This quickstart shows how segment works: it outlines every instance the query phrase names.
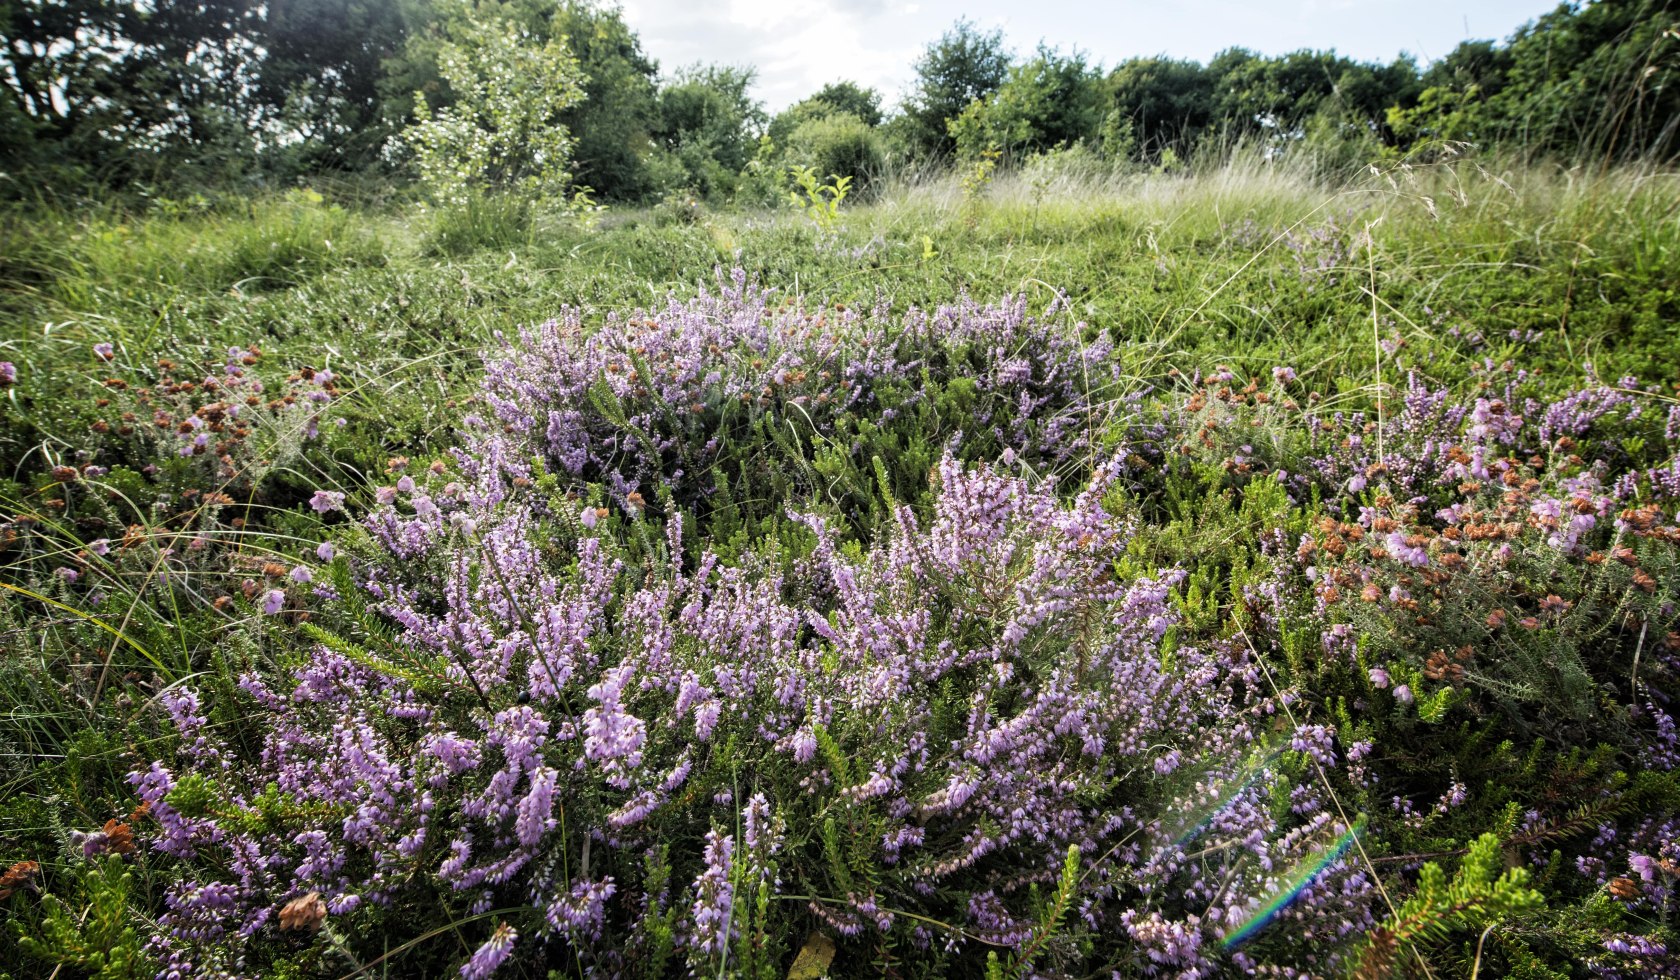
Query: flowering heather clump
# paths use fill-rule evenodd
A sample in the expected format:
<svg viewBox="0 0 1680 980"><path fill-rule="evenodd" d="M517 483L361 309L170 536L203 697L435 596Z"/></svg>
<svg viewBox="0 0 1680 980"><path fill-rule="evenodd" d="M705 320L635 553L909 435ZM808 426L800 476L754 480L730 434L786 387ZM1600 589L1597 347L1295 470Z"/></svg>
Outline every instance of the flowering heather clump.
<svg viewBox="0 0 1680 980"><path fill-rule="evenodd" d="M1680 598L1680 530L1674 512L1680 493L1670 428L1675 417L1630 380L1582 389L1552 401L1520 396L1515 378L1497 397L1480 396L1466 404L1413 381L1398 414L1384 421L1381 449L1370 422L1358 415L1319 424L1313 439L1333 444L1330 453L1310 459L1302 480L1324 487L1331 502L1297 552L1314 584L1315 615L1348 624L1368 641L1362 652L1431 713L1471 694L1516 710L1539 703L1547 709L1531 723L1540 731L1587 725L1602 736L1624 723L1650 732L1670 714L1645 689L1671 690L1675 680L1664 652ZM1592 691L1617 691L1614 706Z"/></svg>
<svg viewBox="0 0 1680 980"><path fill-rule="evenodd" d="M486 416L468 420L483 448L472 452L478 463L525 471L535 455L554 473L602 485L621 506L679 508L702 514L702 531L714 515L743 520L779 512L779 502L823 489L850 507L867 506L876 478L871 459L879 456L901 490L910 492L949 442L960 440L965 458L995 458L1006 451L1032 467L1066 469L1089 462L1092 430L1105 422L1117 376L1107 340L1084 343L1085 325L1065 322L1054 305L1041 319L1028 315L1024 298L985 307L970 301L893 318L885 310L811 309L750 283L739 269L715 293L624 319L612 314L597 330L585 332L576 311L503 341L487 355Z"/></svg>
<svg viewBox="0 0 1680 980"><path fill-rule="evenodd" d="M210 603L221 613L231 612L237 594L270 615L280 611L286 595L277 586L288 567L263 558L240 540L253 506L266 507L277 482L270 477L287 467L319 433L319 424L339 390L331 370L302 368L278 380L258 376L262 355L253 347L228 348L218 369L205 375L163 358L140 381L111 376L102 381L94 439L88 448L64 453L57 465L34 476L34 493L24 496L0 534L0 554L7 556L9 577L36 592L75 596L95 611L115 596L120 603L159 586L173 593L175 611ZM324 491L318 496L333 507L342 503L343 494ZM96 352L103 368L116 356L102 344ZM303 585L310 574L306 568L292 582Z"/></svg>
<svg viewBox="0 0 1680 980"><path fill-rule="evenodd" d="M1256 544L1265 574L1248 571L1231 584L1245 597L1236 623L1337 721L1343 743L1360 747L1359 761L1346 769L1345 803L1384 815L1368 846L1405 866L1407 851L1431 853L1493 825L1526 865L1548 874L1553 897L1587 899L1606 885L1605 863L1626 869L1644 850L1614 843L1638 818L1674 816L1672 772L1679 758L1674 699L1680 692L1680 519L1679 412L1662 391L1627 378L1551 395L1517 369L1489 364L1467 396L1410 378L1403 395L1377 413L1329 412L1287 371L1274 373L1271 387L1218 371L1167 403L1164 439L1139 448L1127 474L1146 514L1157 497L1183 500L1192 481L1242 494L1239 519L1263 522ZM1627 938L1592 932L1590 942L1628 943ZM1632 967L1606 975L1660 975Z"/></svg>
<svg viewBox="0 0 1680 980"><path fill-rule="evenodd" d="M1607 976L1659 976L1672 966L1680 693L1680 413L1630 378L1558 393L1512 367L1483 365L1463 392L1412 379L1383 404L1331 410L1308 365L1170 375L1172 390L1121 397L1117 353L1056 314L1029 318L1021 302L904 314L782 304L738 275L694 301L585 328L579 313L498 341L454 453L428 462L395 456L371 494L302 491L297 519L343 521L337 542L293 542L282 555L237 557L245 636L276 643L220 691L191 678L150 691L145 709L176 738L128 776L145 816L75 836L70 861L147 862L162 876L150 950L166 976L255 976L285 966L401 956L393 968L423 975L784 976L796 953L829 945L836 974L865 974L889 962L923 974L1052 976L1377 975L1429 957L1443 976L1468 974L1470 948L1494 971L1549 957ZM39 561L41 587L72 601L168 543L137 530ZM52 484L75 507L105 473L65 466Z"/></svg>
<svg viewBox="0 0 1680 980"><path fill-rule="evenodd" d="M138 377L111 376L101 382L107 393L98 403L106 411L91 424L96 435L127 447L135 459L175 457L204 461L204 477L217 483L218 488L238 492L256 484L269 469L297 452L301 444L317 437L325 406L339 394L334 371L304 367L279 380L259 377L263 356L256 346L228 348L220 366L207 371L164 357ZM100 358L111 361L107 343Z"/></svg>
<svg viewBox="0 0 1680 980"><path fill-rule="evenodd" d="M1334 287L1353 263L1357 252L1362 248L1360 231L1355 230L1358 212L1349 212L1339 216L1331 215L1311 225L1281 228L1261 226L1251 218L1226 227L1229 243L1245 252L1269 245L1287 253L1293 261L1297 278L1310 293L1319 286Z"/></svg>
<svg viewBox="0 0 1680 980"><path fill-rule="evenodd" d="M241 682L266 732L255 755L216 741L188 708L175 714L182 752L132 777L161 827L154 845L204 874L179 886L158 943L170 962L231 965L234 946L304 892L319 893L331 917L410 899L417 880L449 889L473 912L521 906L518 946L498 931L461 970L483 976L508 954L618 973L658 973L665 954L710 973L728 952L763 958L805 916L857 942L893 941L966 962L993 946L1054 959L1072 950L1045 945L1032 897L1055 880L1070 845L1085 857L1073 902L1080 930L1140 970L1203 975L1218 968L1217 940L1247 920L1280 873L1337 833L1328 814L1275 812L1267 797L1288 778L1272 769L1223 794L1229 776L1273 730L1242 647L1193 648L1172 641L1174 573L1158 578L1123 570L1130 528L1102 506L1118 468L1108 465L1066 505L1026 481L944 460L930 518L899 508L893 530L862 554L838 547L824 518L796 514L812 535L811 573L796 591L773 570L725 564L709 553L681 564L680 518L668 527L673 561L642 564L615 539L534 506L531 492L487 468L472 489L429 497L419 485L368 522L384 549L356 573L374 607L398 632L371 648L330 637L281 682L253 675ZM1318 940L1236 955L1329 964L1342 938L1368 924L1366 881L1335 866L1285 917Z"/></svg>

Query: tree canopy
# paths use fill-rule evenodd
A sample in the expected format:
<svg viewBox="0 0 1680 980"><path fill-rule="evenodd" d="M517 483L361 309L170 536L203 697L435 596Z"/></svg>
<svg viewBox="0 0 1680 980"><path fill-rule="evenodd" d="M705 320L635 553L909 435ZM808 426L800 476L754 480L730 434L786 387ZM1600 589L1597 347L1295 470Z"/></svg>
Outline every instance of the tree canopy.
<svg viewBox="0 0 1680 980"><path fill-rule="evenodd" d="M1158 56L1130 58L1108 67L1044 43L1017 57L1002 33L960 19L916 58L914 80L895 106L855 80L835 80L771 117L754 95L751 66L694 65L663 74L617 7L592 0L9 0L0 14L0 172L51 171L60 183L115 187L252 181L282 184L322 172L415 173L414 143L395 138L418 121L471 112L439 59L463 21L488 19L517 26L518 36L536 47L560 43L573 66L577 92L550 120L565 131L571 179L608 200L645 201L676 189L719 198L735 193L750 163L779 167L797 158L877 171L895 162L935 163L996 148L1012 157L1062 146L1085 146L1116 162L1144 164L1239 140L1265 143L1274 152L1329 141L1349 160L1471 144L1577 161L1674 157L1680 145L1680 0L1591 0L1562 4L1500 41L1470 40L1425 66L1404 55L1383 64L1312 49L1273 55L1232 47L1204 63Z"/></svg>

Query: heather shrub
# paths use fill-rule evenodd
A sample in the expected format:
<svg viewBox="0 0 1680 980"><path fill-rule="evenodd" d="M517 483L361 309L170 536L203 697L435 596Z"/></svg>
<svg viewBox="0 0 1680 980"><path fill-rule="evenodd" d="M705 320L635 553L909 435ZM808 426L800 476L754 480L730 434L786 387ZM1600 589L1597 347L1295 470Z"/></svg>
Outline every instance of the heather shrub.
<svg viewBox="0 0 1680 980"><path fill-rule="evenodd" d="M739 275L719 293L584 333L577 317L530 331L491 354L482 396L453 461L395 467L362 528L261 599L274 629L298 628L315 643L269 668L248 658L236 693L208 699L188 683L159 694L180 748L130 777L157 826L152 848L183 861L152 949L168 972L248 970L233 937L289 934L296 963L411 936L401 909L447 902L483 937L462 972L479 976L504 959L651 976L683 963L700 972L774 973L800 933L818 927L863 956L978 970L988 950L1014 969L1064 972L1089 959L1190 974L1272 962L1329 970L1371 918L1369 878L1348 868L1354 829L1322 807L1320 766L1339 764L1332 734L1286 725L1246 646L1216 634L1192 641L1175 597L1184 575L1137 563L1133 521L1118 516L1131 449L1090 471L1099 412L1116 417L1103 439L1162 436L1129 399L1097 404L1090 380L1109 372L1107 347L1026 316L1022 305L953 307L892 322L884 314L777 307ZM745 508L712 504L706 491L752 502L747 518L777 533L753 546L722 534ZM797 415L820 453L778 435ZM978 451L1004 465L969 470L952 453ZM890 439L946 450L924 465ZM684 476L709 463L712 486ZM816 442L852 437L850 454ZM799 503L779 514L754 498ZM689 543L691 521L713 532Z"/></svg>
<svg viewBox="0 0 1680 980"><path fill-rule="evenodd" d="M1384 425L1385 446L1377 446L1360 414L1326 422L1321 436L1334 450L1314 462L1317 476L1344 486L1341 518L1327 514L1300 550L1315 580L1318 610L1342 635L1362 637L1369 670L1418 700L1419 711L1436 717L1471 690L1485 710L1504 709L1524 731L1564 739L1612 739L1631 747L1640 741L1616 729L1672 723L1640 688L1674 684L1663 657L1676 618L1678 531L1671 513L1680 483L1672 446L1680 411L1666 408L1631 379L1583 388L1553 401L1521 396L1516 379L1467 404L1413 381L1401 410Z"/></svg>
<svg viewBox="0 0 1680 980"><path fill-rule="evenodd" d="M194 461L195 468L176 479L197 479L208 493L211 487L248 496L273 471L296 463L308 442L319 438L326 408L339 393L334 371L304 366L282 376L263 370L263 352L255 345L228 348L222 362L199 376L196 365L163 358L150 367L130 371L132 380L117 376L105 380L111 417L94 421L90 427L104 445L94 451L103 458L119 458L136 462L175 458Z"/></svg>
<svg viewBox="0 0 1680 980"><path fill-rule="evenodd" d="M1606 975L1660 975L1672 937L1642 921L1672 903L1673 780L1675 412L1631 378L1554 395L1535 378L1494 366L1464 395L1412 379L1398 402L1333 410L1288 367L1245 382L1227 369L1178 380L1185 390L1121 397L1112 348L1016 302L903 315L780 304L739 275L693 301L586 327L581 313L499 340L455 452L430 462L395 459L368 515L319 550L250 556L225 547L214 506L174 529L83 548L56 573L39 545L31 589L67 606L164 568L190 606L244 623L219 657L221 684L190 678L191 663L161 662L108 683L168 725L174 747L130 774L141 808L127 819L164 898L149 950L166 973L250 975L394 953L413 972L487 976L501 963L622 975L779 973L813 930L840 943L842 973L887 961L915 971L1072 974L1098 964L1145 974L1396 972L1411 964L1589 962ZM214 478L224 465L174 424L144 444ZM207 393L161 380L142 395L199 418ZM410 911L443 905L468 945L450 953ZM77 941L59 926L30 956L69 963ZM81 860L105 860L115 825L79 837ZM85 523L92 471L61 490ZM83 675L77 706L96 705L108 678ZM331 376L288 381L331 396ZM142 615L131 638L158 649ZM1486 933L1473 957L1456 943ZM345 502L319 493L323 517Z"/></svg>
<svg viewBox="0 0 1680 980"><path fill-rule="evenodd" d="M330 923L354 946L376 939L359 910L448 897L485 940L462 973L502 959L655 976L684 963L698 972L774 973L791 937L814 925L875 956L920 958L968 972L988 948L1055 973L1092 954L1132 968L1206 974L1226 958L1214 952L1296 862L1310 860L1339 829L1279 764L1250 762L1279 733L1296 753L1326 753L1311 733L1277 732L1244 651L1227 643L1203 650L1174 640L1173 575L1143 575L1125 557L1130 528L1103 507L1116 467L1105 467L1067 504L1024 480L943 460L927 518L905 506L873 546L839 545L824 518L795 514L812 539L807 573L794 582L758 560L683 559L681 519L668 522L660 556L646 551L646 524L573 504L495 466L474 467L471 485L408 480L368 521L368 540L333 566L317 640L282 676L246 674L241 704L210 707L184 686L165 696L180 750L131 777L159 827L154 847L194 869L170 889L156 950L169 970L237 969L235 936ZM1234 962L1334 963L1339 940L1369 922L1365 879L1332 869L1284 917L1320 940L1244 948ZM1041 904L1057 881L1068 924L1052 930ZM249 740L222 733L215 714L246 718Z"/></svg>
<svg viewBox="0 0 1680 980"><path fill-rule="evenodd" d="M847 967L891 961L947 973L995 967L1063 976L1096 962L1145 973L1402 971L1414 957L1453 964L1455 937L1487 931L1500 964L1571 954L1623 976L1664 969L1668 936L1638 922L1671 901L1666 835L1680 802L1672 771L1674 414L1629 379L1548 398L1532 378L1496 370L1467 397L1412 381L1394 413L1333 412L1287 368L1245 383L1225 369L1188 380L1190 393L1121 398L1087 381L1112 374L1110 350L1007 307L961 306L902 318L778 304L739 277L695 301L585 329L578 314L501 341L454 455L425 466L398 459L368 518L253 601L259 627L309 638L274 665L243 655L237 692L178 683L156 695L179 746L130 777L155 826L150 847L179 860L151 950L167 968L201 974L401 948L416 971L487 975L501 961L629 975L778 972L811 929L839 940ZM478 949L443 953L403 910L450 906ZM1546 901L1596 912L1557 919ZM241 955L235 936L274 939Z"/></svg>
<svg viewBox="0 0 1680 980"><path fill-rule="evenodd" d="M271 368L257 344L208 351L201 346L180 345L176 353L140 364L119 344L98 343L91 346L92 369L84 376L86 388L95 393L81 433L66 433L48 453L41 489L46 497L35 506L62 513L67 504L50 490L53 484L73 485L85 476L101 476L115 466L136 469L171 495L232 494L248 497L301 459L307 446L320 437L330 403L341 394L334 371L304 366L289 370ZM24 412L53 411L52 406L34 404L57 394L36 390L44 379L27 375L12 386Z"/></svg>
<svg viewBox="0 0 1680 980"><path fill-rule="evenodd" d="M134 365L120 346L100 343L90 355L98 370L84 382L98 391L87 428L41 448L42 465L0 484L0 505L8 514L0 529L0 630L12 652L0 661L0 706L20 721L0 734L7 758L63 758L69 773L115 780L128 744L156 734L135 720L149 700L183 678L247 660L252 646L240 625L278 611L301 584L297 553L317 547L319 522L285 507L309 499L319 513L339 508L343 494L307 490L301 471L320 457L322 429L342 392L328 369L273 372L255 346L219 350L207 366L188 344L149 365ZM30 847L63 817L52 805L39 805L15 843ZM77 820L105 821L110 800L104 794L78 797ZM37 377L23 376L14 389L25 405L44 399ZM73 780L42 795L49 804L76 786ZM219 695L232 687L210 682Z"/></svg>
<svg viewBox="0 0 1680 980"><path fill-rule="evenodd" d="M1466 855L1465 844L1490 829L1552 902L1578 902L1585 918L1547 917L1531 907L1511 930L1495 930L1491 956L1508 965L1574 957L1616 976L1660 975L1673 937L1640 924L1642 915L1673 902L1653 842L1680 810L1672 714L1677 685L1675 483L1677 414L1662 392L1627 378L1555 394L1517 370L1491 366L1467 394L1432 388L1415 376L1384 412L1324 409L1325 398L1280 366L1268 384L1217 370L1165 402L1162 420L1129 456L1127 475L1138 511L1160 528L1149 554L1197 554L1186 588L1186 620L1240 632L1302 697L1294 711L1328 726L1342 745L1361 745L1359 761L1331 774L1343 805L1370 813L1381 830L1366 840L1379 868L1416 869L1433 857ZM1423 936L1433 963L1456 962L1440 937L1396 909L1361 955L1362 969L1401 968L1413 953L1399 936ZM1226 626L1208 596L1239 596Z"/></svg>
<svg viewBox="0 0 1680 980"><path fill-rule="evenodd" d="M1106 338L1085 343L1084 328L1053 306L1043 317L1029 315L1023 297L992 306L969 301L894 318L883 309L810 308L753 284L739 271L715 293L585 329L577 312L501 340L488 354L483 413L467 418L469 437L495 447L471 453L479 465L509 467L531 478L531 460L573 492L596 486L600 502L660 517L689 512L705 541L752 540L783 519L783 501L812 497L845 520L847 534L885 521L893 500L915 501L927 486L927 474L948 447L967 459L1007 459L1038 474L1072 473L1087 465L1105 418L1127 404L1116 400L1119 378Z"/></svg>
<svg viewBox="0 0 1680 980"><path fill-rule="evenodd" d="M594 974L909 975L1672 976L1675 963L1674 559L1676 423L1670 393L1632 380L1570 382L1584 351L1600 366L1664 378L1665 240L1641 206L1518 210L1472 177L1457 197L1398 174L1423 200L1344 212L1328 191L1273 178L1074 180L1058 160L959 202L956 184L853 208L832 232L788 213L627 215L600 228L466 213L454 243L397 215L357 214L383 259L295 263L263 288L184 275L149 289L105 286L94 269L9 281L0 302L24 312L0 369L9 468L0 536L0 775L0 970L14 975L407 976ZM701 298L645 306L721 262L794 289L790 296L726 276ZM203 388L230 344L259 405ZM356 384L288 368L325 359ZM131 261L196 268L167 248Z"/></svg>

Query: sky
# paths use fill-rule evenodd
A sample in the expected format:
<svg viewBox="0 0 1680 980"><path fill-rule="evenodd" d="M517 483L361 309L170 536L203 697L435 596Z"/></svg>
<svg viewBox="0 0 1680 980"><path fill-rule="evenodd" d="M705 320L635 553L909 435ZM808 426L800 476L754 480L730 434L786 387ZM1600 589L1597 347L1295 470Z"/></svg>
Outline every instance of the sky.
<svg viewBox="0 0 1680 980"><path fill-rule="evenodd" d="M1387 61L1406 51L1423 63L1444 55L1463 39L1506 38L1520 25L1557 6L1557 0L1111 0L1102 3L1055 0L622 0L625 20L641 37L643 48L667 72L698 62L756 66L758 73L757 95L773 113L842 78L881 90L886 106L894 106L913 78L912 61L960 17L968 17L984 29L1000 28L1016 53L1029 53L1040 40L1064 50L1076 47L1104 66L1133 56L1165 55L1204 61L1225 48L1240 46L1271 56L1305 48L1328 49L1362 60Z"/></svg>

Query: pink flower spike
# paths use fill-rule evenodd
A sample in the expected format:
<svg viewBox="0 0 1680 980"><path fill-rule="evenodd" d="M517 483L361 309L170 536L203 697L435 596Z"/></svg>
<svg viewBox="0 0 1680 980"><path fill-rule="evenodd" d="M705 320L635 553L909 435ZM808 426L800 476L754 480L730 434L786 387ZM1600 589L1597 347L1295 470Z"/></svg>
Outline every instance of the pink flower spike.
<svg viewBox="0 0 1680 980"><path fill-rule="evenodd" d="M318 513L324 514L329 512L342 510L345 497L343 492L323 490L316 490L310 501L310 506Z"/></svg>

